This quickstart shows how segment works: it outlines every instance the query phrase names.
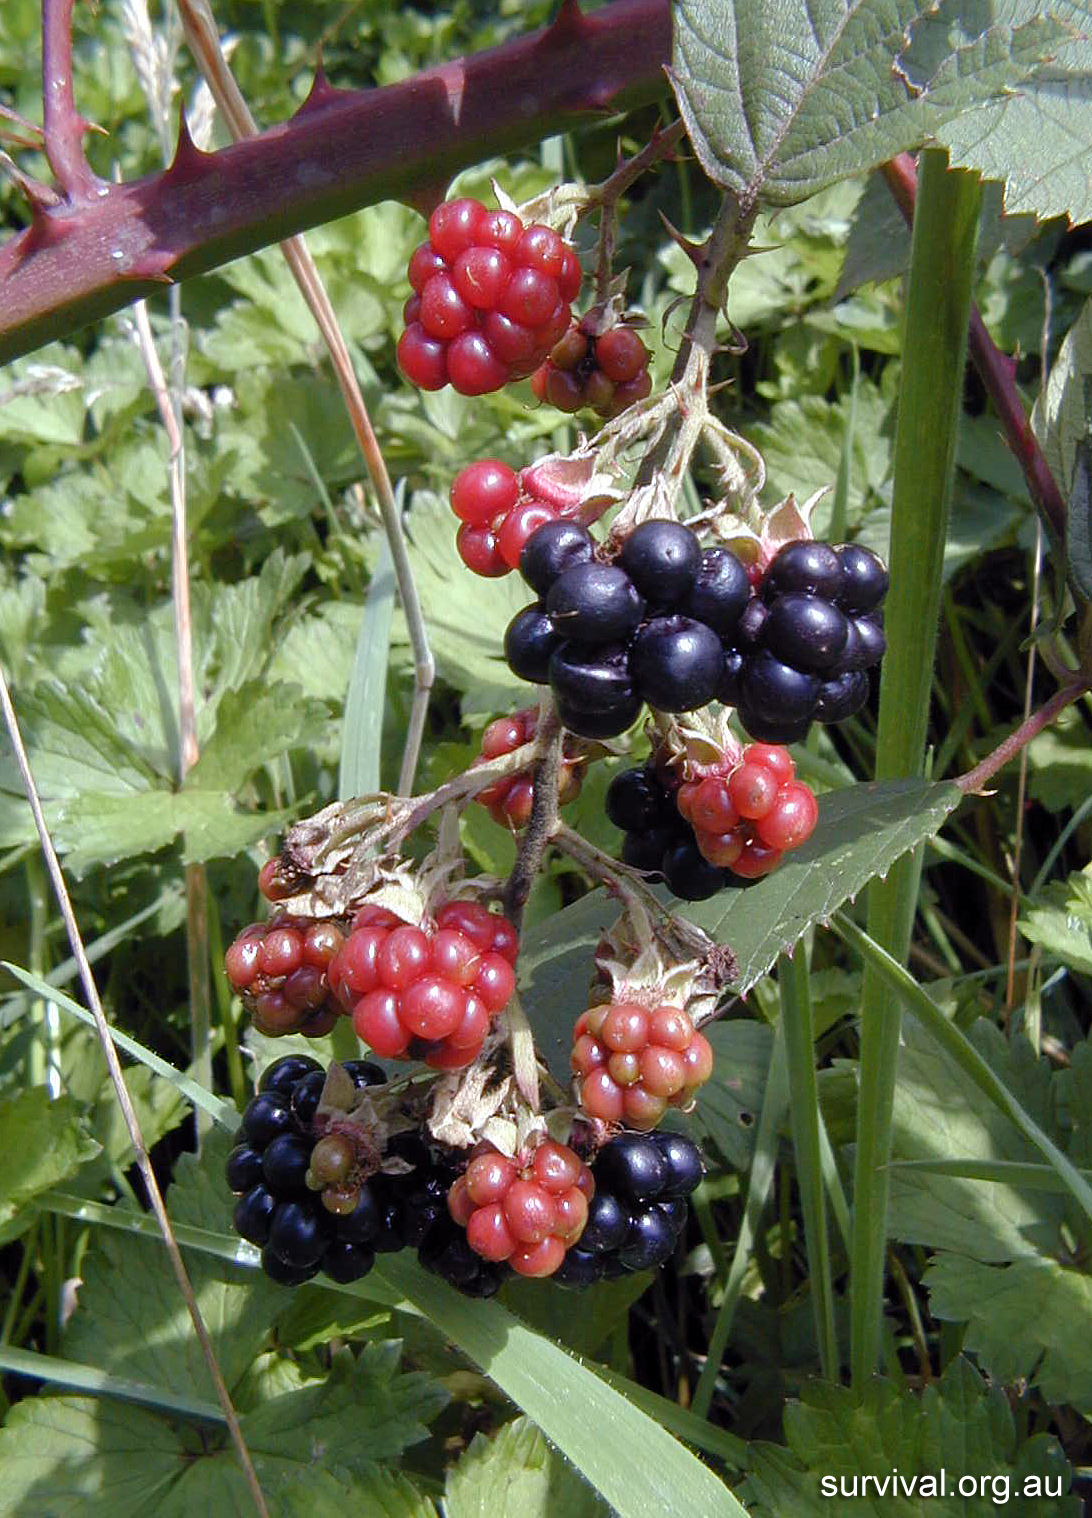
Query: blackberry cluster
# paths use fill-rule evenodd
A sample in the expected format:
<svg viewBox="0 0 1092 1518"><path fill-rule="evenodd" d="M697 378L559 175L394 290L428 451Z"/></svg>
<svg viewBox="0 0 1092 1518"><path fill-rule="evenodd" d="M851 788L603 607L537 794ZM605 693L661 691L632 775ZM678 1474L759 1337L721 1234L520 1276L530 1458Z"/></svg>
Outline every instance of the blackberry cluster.
<svg viewBox="0 0 1092 1518"><path fill-rule="evenodd" d="M366 1175L346 1131L315 1132L315 1116L326 1075L316 1060L291 1054L275 1062L264 1073L226 1165L227 1186L239 1196L231 1219L237 1234L260 1248L263 1271L280 1284L299 1285L321 1272L342 1285L361 1278L372 1268L376 1255L416 1247L420 1262L468 1295L487 1296L498 1290L507 1268L486 1261L472 1251L448 1214L446 1197L461 1168L453 1153L432 1148L413 1132L393 1135L386 1150L413 1167L399 1176L376 1172ZM366 1061L346 1061L343 1067L358 1088L381 1085L387 1079L379 1066Z"/></svg>
<svg viewBox="0 0 1092 1518"><path fill-rule="evenodd" d="M878 556L859 544L834 545L809 540L786 543L771 562L761 582L760 593L748 602L726 651L720 700L737 708L741 723L754 738L767 743L791 743L804 738L812 721L838 723L863 708L871 691L868 671L881 660L886 644L877 611L888 589L888 574Z"/></svg>
<svg viewBox="0 0 1092 1518"><path fill-rule="evenodd" d="M466 1242L477 1255L492 1263L507 1263L512 1270L525 1277L540 1278L553 1275L580 1238L588 1216L588 1204L595 1191L590 1170L572 1148L544 1138L529 1157L510 1158L488 1144L480 1145L447 1196L448 1211L456 1224L465 1229Z"/></svg>
<svg viewBox="0 0 1092 1518"><path fill-rule="evenodd" d="M331 993L327 970L345 941L342 929L336 922L278 913L265 923L252 923L242 930L224 954L225 973L233 990L241 997L259 1031L274 1037L296 1032L312 1038L329 1034L341 1010ZM268 880L270 860L262 871Z"/></svg>
<svg viewBox="0 0 1092 1518"><path fill-rule="evenodd" d="M570 520L546 524L531 535L520 554L519 571L540 599L516 614L505 634L505 657L518 678L551 685L563 724L577 735L594 739L616 736L634 723L643 701L666 712L685 712L704 706L721 692L725 661L722 640L731 640L750 597L750 581L741 563L723 547L703 549L694 533L681 524L659 519L643 523L630 534L613 564L597 560L595 542L586 528Z"/></svg>
<svg viewBox="0 0 1092 1518"><path fill-rule="evenodd" d="M449 494L452 511L461 523L456 536L456 548L465 565L473 572L488 578L499 578L517 567L524 544L543 525L561 518L564 510L558 500L541 493L545 488L534 465L517 472L499 460L482 459L465 466L453 480Z"/></svg>
<svg viewBox="0 0 1092 1518"><path fill-rule="evenodd" d="M534 800L532 773L528 770L499 780L477 793L475 800L485 807L497 824L517 832L526 827L531 817ZM474 761L475 765L514 751L533 739L537 725L537 715L533 709L524 709L509 716L496 719L483 731L479 757ZM578 797L582 781L582 764L563 755L558 766L558 804L565 805Z"/></svg>
<svg viewBox="0 0 1092 1518"><path fill-rule="evenodd" d="M672 1256L685 1227L688 1215L687 1199L702 1179L703 1166L700 1148L689 1139L676 1133L662 1131L643 1135L622 1132L602 1147L591 1166L596 1191L589 1205L587 1221L577 1246L569 1250L552 1279L565 1286L581 1289L602 1280L660 1266Z"/></svg>
<svg viewBox="0 0 1092 1518"><path fill-rule="evenodd" d="M650 394L652 383L648 371L649 353L637 333L630 327L616 326L597 336L583 322L573 325L551 350L547 360L531 375L530 384L535 397L571 414L587 406L605 420L618 415L630 405Z"/></svg>
<svg viewBox="0 0 1092 1518"><path fill-rule="evenodd" d="M406 379L423 390L438 390L448 383L465 396L497 391L511 380L530 376L571 323L570 303L579 292L582 274L574 252L552 229L536 223L526 227L513 212L488 209L475 200L463 198L443 203L434 210L429 221L429 239L412 253L407 274L413 291L404 308L405 329L397 345L397 362Z"/></svg>
<svg viewBox="0 0 1092 1518"><path fill-rule="evenodd" d="M226 1165L227 1186L240 1197L233 1211L233 1227L243 1238L262 1248L262 1269L280 1284L295 1285L314 1277L321 1270L335 1281L345 1283L364 1277L373 1265L380 1218L378 1201L371 1182L358 1179L352 1145L341 1135L316 1136L313 1124L326 1076L318 1062L303 1055L289 1055L269 1066L243 1116L242 1125ZM349 1061L344 1067L357 1088L382 1084L386 1078L381 1068L367 1061Z"/></svg>
<svg viewBox="0 0 1092 1518"><path fill-rule="evenodd" d="M673 894L683 901L705 900L732 882L732 870L709 863L698 848L693 827L681 816L676 803L676 793L650 764L620 772L612 781L606 793L605 806L608 819L625 832L621 858L625 863L663 879Z"/></svg>

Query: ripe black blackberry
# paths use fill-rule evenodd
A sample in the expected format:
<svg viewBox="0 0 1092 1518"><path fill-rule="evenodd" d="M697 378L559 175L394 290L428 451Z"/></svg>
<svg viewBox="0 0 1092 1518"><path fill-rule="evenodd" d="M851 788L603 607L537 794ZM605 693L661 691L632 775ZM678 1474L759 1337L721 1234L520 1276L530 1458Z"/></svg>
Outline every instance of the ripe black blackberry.
<svg viewBox="0 0 1092 1518"><path fill-rule="evenodd" d="M233 1226L240 1235L262 1249L262 1267L272 1280L289 1285L300 1284L322 1271L341 1284L363 1277L374 1263L374 1240L381 1226L378 1203L369 1180L355 1181L352 1145L342 1134L317 1135L312 1124L326 1074L320 1064L308 1056L288 1055L267 1068L246 1111L225 1171L229 1188L239 1196L233 1212ZM386 1078L380 1066L358 1059L343 1066L357 1087L381 1085Z"/></svg>
<svg viewBox="0 0 1092 1518"><path fill-rule="evenodd" d="M838 723L863 708L871 686L866 672L881 660L886 645L877 612L889 584L886 570L876 554L858 544L834 545L805 539L785 544L768 566L759 595L752 598L741 615L726 653L719 699L737 707L743 728L762 743L790 743L804 738L812 721Z"/></svg>
<svg viewBox="0 0 1092 1518"><path fill-rule="evenodd" d="M724 677L723 639L733 635L751 590L744 567L725 548L702 549L695 534L680 523L659 519L643 522L628 535L613 565L596 560L591 534L572 523L546 523L527 539L520 556L520 572L541 599L516 615L505 636L505 653L509 666L518 677L552 685L563 724L581 737L614 737L634 723L643 701L669 713L696 710L716 698Z"/></svg>
<svg viewBox="0 0 1092 1518"><path fill-rule="evenodd" d="M604 1145L591 1166L596 1185L585 1226L578 1245L569 1251L553 1279L563 1285L581 1289L600 1280L659 1266L671 1257L683 1232L688 1215L687 1200L705 1173L700 1150L691 1139L668 1130L645 1134L621 1133Z"/></svg>
<svg viewBox="0 0 1092 1518"><path fill-rule="evenodd" d="M609 820L626 832L621 855L623 862L663 880L680 900L705 900L730 883L740 884L729 871L710 864L699 851L691 825L678 813L674 793L650 764L616 774L606 792L605 807Z"/></svg>

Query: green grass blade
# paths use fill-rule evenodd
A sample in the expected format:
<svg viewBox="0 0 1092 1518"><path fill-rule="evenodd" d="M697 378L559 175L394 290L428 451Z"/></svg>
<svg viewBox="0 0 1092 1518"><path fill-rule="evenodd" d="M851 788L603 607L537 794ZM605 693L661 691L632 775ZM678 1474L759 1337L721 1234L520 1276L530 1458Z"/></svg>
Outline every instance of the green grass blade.
<svg viewBox="0 0 1092 1518"><path fill-rule="evenodd" d="M968 321L981 190L972 174L948 171L945 153L929 150L922 152L912 246L895 451L889 594L884 617L888 648L883 667L877 741L876 779L922 774L940 601L943 553L961 407ZM860 1072L851 1264L851 1362L853 1386L863 1390L879 1364L887 1232L888 1162L900 1021L880 976L867 964L862 991ZM871 936L898 960L906 959L919 888L921 849L895 863L886 877L869 886L868 923Z"/></svg>
<svg viewBox="0 0 1092 1518"><path fill-rule="evenodd" d="M343 800L377 792L380 787L380 763L384 708L392 621L395 599L395 578L390 547L384 534L363 610L345 705L338 783L338 799ZM395 499L401 511L404 482L400 480Z"/></svg>
<svg viewBox="0 0 1092 1518"><path fill-rule="evenodd" d="M716 1381L742 1289L744 1275L752 1254L753 1243L775 1176L779 1131L789 1104L789 1093L783 1027L779 1024L773 1041L762 1106L758 1122L742 1223L733 1256L724 1295L708 1346L706 1360L692 1400L692 1409L697 1416L708 1416Z"/></svg>
<svg viewBox="0 0 1092 1518"><path fill-rule="evenodd" d="M778 978L785 1044L791 1123L797 1180L803 1216L811 1295L822 1376L828 1381L837 1381L839 1365L819 1123L819 1107L815 1065L814 1032L805 941L798 942L791 956L783 956L779 963Z"/></svg>
<svg viewBox="0 0 1092 1518"><path fill-rule="evenodd" d="M1020 1104L969 1040L899 962L879 944L848 918L839 913L831 923L835 930L860 955L889 993L893 993L987 1098L1014 1123L1017 1128L1039 1151L1061 1180L1065 1190L1092 1222L1092 1186Z"/></svg>
<svg viewBox="0 0 1092 1518"><path fill-rule="evenodd" d="M234 1105L218 1097L135 1040L111 1026L109 1032L114 1045L175 1086L194 1106L207 1113L216 1122L233 1131L239 1124L239 1112ZM2 966L36 993L51 1000L60 1008L92 1028L96 1027L92 1013L42 979L5 960Z"/></svg>
<svg viewBox="0 0 1092 1518"><path fill-rule="evenodd" d="M115 1397L175 1416L179 1415L224 1424L225 1420L220 1406L177 1394L167 1389L119 1378L98 1369L52 1355L45 1355L7 1345L0 1345L0 1366L3 1370L90 1395Z"/></svg>

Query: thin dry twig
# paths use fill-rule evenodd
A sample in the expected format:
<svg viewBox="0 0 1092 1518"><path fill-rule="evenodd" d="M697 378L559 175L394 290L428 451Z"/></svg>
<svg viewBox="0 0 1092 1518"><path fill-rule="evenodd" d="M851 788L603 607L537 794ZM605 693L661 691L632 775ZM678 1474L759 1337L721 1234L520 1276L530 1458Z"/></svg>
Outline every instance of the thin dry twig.
<svg viewBox="0 0 1092 1518"><path fill-rule="evenodd" d="M435 671L406 545L401 519L389 477L334 309L303 237L295 236L279 245L326 344L352 426L376 494L393 561L397 585L411 641L415 673L415 692L407 729L398 784L399 794L411 794ZM176 0L188 43L235 140L256 136L258 128L223 55L215 22L204 0Z"/></svg>
<svg viewBox="0 0 1092 1518"><path fill-rule="evenodd" d="M269 1518L268 1509L226 1385L169 1218L128 1091L60 865L49 831L4 673L0 667L0 707L37 830L45 863L65 927L89 1009L92 1013L105 1060L141 1174L166 1247L171 1266L188 1311L255 1508L262 1518Z"/></svg>

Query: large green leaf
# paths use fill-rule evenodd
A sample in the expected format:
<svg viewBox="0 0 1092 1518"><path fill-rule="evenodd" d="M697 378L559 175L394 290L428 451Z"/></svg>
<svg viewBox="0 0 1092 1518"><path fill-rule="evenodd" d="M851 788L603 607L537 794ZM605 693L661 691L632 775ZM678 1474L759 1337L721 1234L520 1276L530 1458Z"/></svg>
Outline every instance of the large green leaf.
<svg viewBox="0 0 1092 1518"><path fill-rule="evenodd" d="M884 874L897 858L939 830L945 818L963 798L957 786L901 779L880 784L863 782L820 797L818 826L805 846L787 855L777 870L748 888L728 888L704 903L681 904L659 892L675 911L704 927L717 941L731 946L741 966L735 987L742 994L751 988L812 924L825 921L844 901L854 898L871 877ZM586 1004L594 950L602 931L617 918L617 906L598 890L527 931L520 959L522 991L540 1051L559 1079L567 1080L572 1023Z"/></svg>
<svg viewBox="0 0 1092 1518"><path fill-rule="evenodd" d="M5 1157L0 1170L0 1243L15 1237L29 1226L36 1215L28 1205L37 1194L73 1175L84 1162L94 1157L100 1147L84 1129L77 1104L65 1095L52 1101L45 1087L35 1087L0 1102L0 1153Z"/></svg>
<svg viewBox="0 0 1092 1518"><path fill-rule="evenodd" d="M891 1172L888 1225L894 1238L960 1252L980 1261L1007 1261L1055 1249L1059 1243L1059 1227L1064 1214L1064 1197L1044 1191L898 1168ZM914 1021L906 1024L900 1049L893 1124L892 1160L946 1159L1036 1161L1040 1153L978 1089L970 1084L951 1060ZM981 1019L967 1035L1033 1118L1047 1126L1050 1121L1050 1073L1044 1062L1037 1061L1025 1040L1009 1044L993 1024Z"/></svg>
<svg viewBox="0 0 1092 1518"><path fill-rule="evenodd" d="M952 0L935 8L910 0L774 0L679 0L672 62L677 94L688 133L706 172L745 203L796 203L837 180L871 168L922 142L940 123L978 102L995 98L1028 74L1069 33L1054 21L1019 3L972 13Z"/></svg>
<svg viewBox="0 0 1092 1518"><path fill-rule="evenodd" d="M850 1512L896 1518L992 1518L1001 1506L1026 1518L1080 1518L1080 1499L1063 1497L1070 1484L1070 1470L1056 1439L1040 1434L1018 1445L1011 1411L1000 1387L988 1389L968 1361L959 1356L939 1379L919 1393L876 1378L859 1393L817 1381L806 1385L798 1402L789 1402L784 1416L788 1448L762 1443L753 1444L751 1473L742 1490L756 1518L835 1518ZM963 1495L957 1490L961 1477L967 1481Z"/></svg>
<svg viewBox="0 0 1092 1518"><path fill-rule="evenodd" d="M565 1518L602 1518L607 1509L575 1471L551 1450L539 1429L525 1417L505 1425L490 1439L479 1433L446 1478L444 1502L445 1518L551 1518L562 1513Z"/></svg>
<svg viewBox="0 0 1092 1518"><path fill-rule="evenodd" d="M1092 1410L1092 1364L1087 1353L1088 1325L1092 1318L1092 1277L1047 1258L1023 1258L1006 1265L989 1264L944 1252L934 1256L923 1275L933 1317L968 1323L963 1346L978 1356L981 1365L997 1383L1011 1383L1023 1378L1038 1388L1047 1402L1073 1405L1087 1417Z"/></svg>
<svg viewBox="0 0 1092 1518"><path fill-rule="evenodd" d="M1078 444L1088 439L1089 423L1087 384L1092 372L1092 300L1086 302L1077 320L1067 333L1033 409L1031 421L1045 458L1063 494L1068 496L1073 486Z"/></svg>

